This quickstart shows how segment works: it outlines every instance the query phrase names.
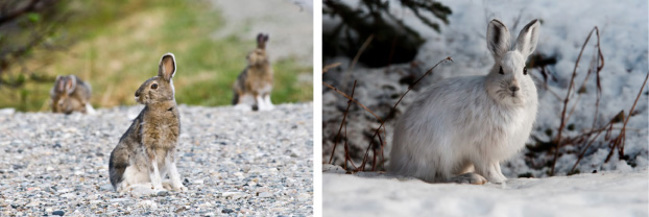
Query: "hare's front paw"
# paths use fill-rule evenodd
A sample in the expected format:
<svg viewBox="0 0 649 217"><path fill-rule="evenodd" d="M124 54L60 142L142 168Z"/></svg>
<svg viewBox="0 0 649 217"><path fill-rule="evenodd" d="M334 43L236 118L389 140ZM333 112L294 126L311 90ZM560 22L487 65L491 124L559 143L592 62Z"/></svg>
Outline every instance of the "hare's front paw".
<svg viewBox="0 0 649 217"><path fill-rule="evenodd" d="M168 184L164 187L170 190L181 192L187 191L189 189L183 185L178 179L176 182L172 181L169 183L165 183Z"/></svg>
<svg viewBox="0 0 649 217"><path fill-rule="evenodd" d="M485 175L488 180L492 183L499 184L504 183L507 179L502 173L500 167L500 165L497 161L496 163L492 163L490 167L487 170Z"/></svg>
<svg viewBox="0 0 649 217"><path fill-rule="evenodd" d="M174 191L183 192L189 191L188 190L188 188L183 185L178 186L180 187L174 188Z"/></svg>
<svg viewBox="0 0 649 217"><path fill-rule="evenodd" d="M164 189L169 190L173 189L173 187L171 183L167 181L163 181L163 182L162 184Z"/></svg>
<svg viewBox="0 0 649 217"><path fill-rule="evenodd" d="M487 177L488 181L492 183L499 184L504 183L507 179L503 174L499 173L498 174L494 174L490 176Z"/></svg>

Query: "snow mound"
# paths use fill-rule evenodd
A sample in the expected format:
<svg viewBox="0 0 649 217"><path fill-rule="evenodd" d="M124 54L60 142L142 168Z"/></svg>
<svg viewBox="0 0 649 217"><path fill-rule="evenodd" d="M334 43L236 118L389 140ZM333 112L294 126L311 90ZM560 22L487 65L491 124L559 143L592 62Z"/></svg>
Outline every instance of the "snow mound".
<svg viewBox="0 0 649 217"><path fill-rule="evenodd" d="M363 173L356 175L349 175L329 173L323 174L323 198L324 216L500 216L617 216L647 216L649 207L647 191L649 191L648 170L627 173L617 172L609 172L545 178L523 178L511 179L502 185L493 184L479 185L444 184L431 184L415 179L396 178L388 175L375 173Z"/></svg>

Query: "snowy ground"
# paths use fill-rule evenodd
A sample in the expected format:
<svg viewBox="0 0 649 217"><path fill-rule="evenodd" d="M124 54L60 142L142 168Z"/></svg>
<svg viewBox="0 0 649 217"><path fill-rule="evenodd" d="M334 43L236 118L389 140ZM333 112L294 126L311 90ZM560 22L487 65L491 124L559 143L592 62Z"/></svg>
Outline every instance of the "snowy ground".
<svg viewBox="0 0 649 217"><path fill-rule="evenodd" d="M170 192L166 195L147 195L115 192L110 184L108 174L108 163L111 152L142 106L99 109L97 115L37 113L13 113L9 110L0 110L0 216L39 216L61 214L72 216L120 216L124 215L183 216L210 216L233 215L266 216L291 215L302 216L313 215L313 122L312 103L276 105L275 110L262 112L240 111L230 106L212 108L181 105L181 133L177 148L178 170L184 183L189 189L185 192Z"/></svg>
<svg viewBox="0 0 649 217"><path fill-rule="evenodd" d="M354 175L327 173L323 174L323 196L323 216L496 216L500 217L539 216L567 217L582 216L613 216L620 217L649 215L649 202L647 194L649 190L648 170L627 173L617 172L609 172L537 179L531 178L510 179L505 185L487 184L483 186L451 184L429 184L416 179L397 178L373 173Z"/></svg>

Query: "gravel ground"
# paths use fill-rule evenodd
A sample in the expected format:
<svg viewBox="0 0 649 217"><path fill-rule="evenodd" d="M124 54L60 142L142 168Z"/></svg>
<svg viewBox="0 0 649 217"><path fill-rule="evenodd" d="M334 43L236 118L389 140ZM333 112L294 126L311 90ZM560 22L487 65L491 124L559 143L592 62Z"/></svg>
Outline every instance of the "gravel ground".
<svg viewBox="0 0 649 217"><path fill-rule="evenodd" d="M274 216L283 215L306 216L313 215L313 164L312 103L277 105L275 110L267 112L238 111L231 107L219 107L215 108L180 106L182 127L178 148L179 161L177 165L185 185L190 189L186 192L171 192L159 195L136 195L129 193L115 193L108 180L108 162L110 153L142 106L99 109L97 115L63 115L48 113L24 113L0 112L0 188L0 216L40 216L45 215L88 216L143 215L166 216L174 215L187 216L249 215L260 216Z"/></svg>

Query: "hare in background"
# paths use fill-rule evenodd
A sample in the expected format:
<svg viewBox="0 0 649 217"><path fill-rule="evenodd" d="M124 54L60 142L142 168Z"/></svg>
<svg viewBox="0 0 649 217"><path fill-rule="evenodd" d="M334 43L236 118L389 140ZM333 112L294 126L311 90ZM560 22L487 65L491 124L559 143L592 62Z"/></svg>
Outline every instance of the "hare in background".
<svg viewBox="0 0 649 217"><path fill-rule="evenodd" d="M110 182L117 191L122 192L139 185L159 191L164 190L162 180L168 173L170 181L170 187L165 183L166 189L181 190L188 189L182 184L176 165L176 147L180 132L180 118L174 95L174 88L172 79L176 71L176 62L173 54L168 53L162 56L159 65L158 75L147 80L135 91L135 98L138 103L145 104L144 108L123 135L111 154L109 164Z"/></svg>
<svg viewBox="0 0 649 217"><path fill-rule="evenodd" d="M233 89L234 94L232 103L238 108L247 110L251 104L252 106L252 110L270 110L274 107L271 102L270 96L273 82L273 71L266 52L266 45L269 39L269 35L261 33L259 33L257 37L257 48L248 54L247 57L248 66L242 71L235 82Z"/></svg>
<svg viewBox="0 0 649 217"><path fill-rule="evenodd" d="M535 50L539 35L539 20L533 20L522 29L513 49L510 49L510 33L501 21L494 19L488 24L487 35L487 46L496 61L486 76L470 76L449 78L435 83L419 95L417 100L410 106L397 123L393 139L389 171L397 174L417 177L429 182L451 182L483 184L487 181L494 183L501 183L507 180L501 171L500 162L506 160L523 148L530 135L537 111L538 101L535 85L526 68L526 59Z"/></svg>
<svg viewBox="0 0 649 217"><path fill-rule="evenodd" d="M57 113L71 114L74 111L83 113L94 114L95 112L90 102L91 92L91 86L83 81L75 75L70 75L66 76L57 76L54 86L50 91L51 104L52 112Z"/></svg>

